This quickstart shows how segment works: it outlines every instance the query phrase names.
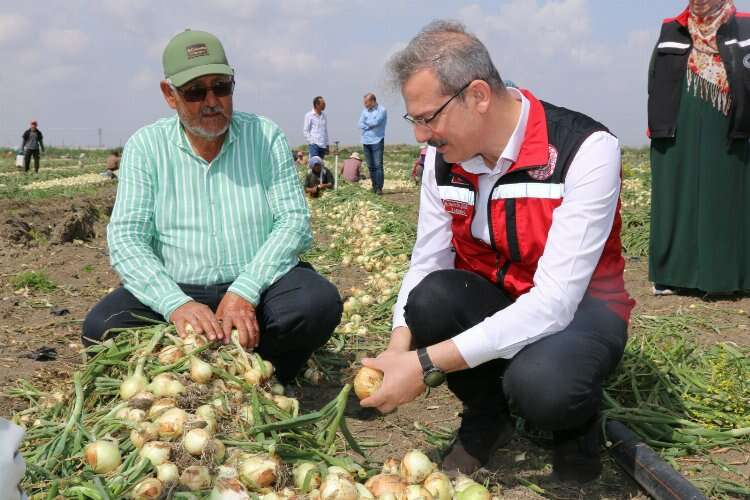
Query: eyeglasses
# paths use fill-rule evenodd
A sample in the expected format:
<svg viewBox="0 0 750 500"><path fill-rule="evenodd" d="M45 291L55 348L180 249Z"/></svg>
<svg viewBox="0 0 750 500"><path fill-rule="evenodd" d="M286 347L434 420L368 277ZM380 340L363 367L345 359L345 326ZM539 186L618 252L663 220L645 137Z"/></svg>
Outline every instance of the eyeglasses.
<svg viewBox="0 0 750 500"><path fill-rule="evenodd" d="M452 101L471 85L473 80L465 85L446 102L439 108L428 118L415 118L411 116L407 113L403 115L403 118L410 123L415 126L421 126L430 128L429 123L436 119L438 116L450 103Z"/></svg>
<svg viewBox="0 0 750 500"><path fill-rule="evenodd" d="M200 85L193 85L186 88L179 88L172 86L184 99L185 101L192 102L199 102L205 100L206 97L209 90L213 93L215 97L224 97L232 95L235 83L233 79L231 80L223 80L217 81L208 87Z"/></svg>

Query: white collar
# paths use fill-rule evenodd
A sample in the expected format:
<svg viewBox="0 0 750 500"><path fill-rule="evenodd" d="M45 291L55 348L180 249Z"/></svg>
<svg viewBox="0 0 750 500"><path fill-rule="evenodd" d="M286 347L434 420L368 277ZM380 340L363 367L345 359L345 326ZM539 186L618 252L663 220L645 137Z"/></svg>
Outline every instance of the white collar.
<svg viewBox="0 0 750 500"><path fill-rule="evenodd" d="M465 161L459 162L464 170L474 174L504 174L511 165L516 162L524 139L529 115L530 105L529 101L518 89L511 87L507 87L507 91L518 101L522 104L521 112L515 128L497 162L493 168L489 168L485 163L481 155L477 155Z"/></svg>

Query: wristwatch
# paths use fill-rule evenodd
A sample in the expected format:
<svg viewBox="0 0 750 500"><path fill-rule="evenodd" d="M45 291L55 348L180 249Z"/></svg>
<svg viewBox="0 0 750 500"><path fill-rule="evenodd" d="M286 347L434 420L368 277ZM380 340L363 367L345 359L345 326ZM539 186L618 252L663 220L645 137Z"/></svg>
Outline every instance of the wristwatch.
<svg viewBox="0 0 750 500"><path fill-rule="evenodd" d="M423 374L423 381L428 387L433 388L437 387L443 383L446 379L446 373L442 370L433 364L427 352L426 348L419 348L417 351L418 358L422 368Z"/></svg>

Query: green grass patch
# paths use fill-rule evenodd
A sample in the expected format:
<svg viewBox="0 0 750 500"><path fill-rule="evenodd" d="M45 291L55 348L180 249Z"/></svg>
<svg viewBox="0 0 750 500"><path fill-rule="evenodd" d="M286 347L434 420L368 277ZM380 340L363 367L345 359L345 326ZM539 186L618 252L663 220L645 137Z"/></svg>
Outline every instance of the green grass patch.
<svg viewBox="0 0 750 500"><path fill-rule="evenodd" d="M27 289L43 292L49 292L56 289L56 285L48 278L44 272L40 271L25 271L18 274L12 279L12 283L15 288L29 288Z"/></svg>

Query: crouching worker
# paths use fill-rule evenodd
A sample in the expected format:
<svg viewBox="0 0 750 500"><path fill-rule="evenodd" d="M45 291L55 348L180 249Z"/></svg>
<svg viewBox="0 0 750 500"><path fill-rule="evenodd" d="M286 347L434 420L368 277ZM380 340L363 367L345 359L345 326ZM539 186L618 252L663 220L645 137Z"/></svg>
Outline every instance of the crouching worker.
<svg viewBox="0 0 750 500"><path fill-rule="evenodd" d="M173 37L162 54L165 77L160 84L165 101L177 114L140 129L128 140L123 153L116 202L108 229L108 242L113 268L121 276L123 286L106 296L88 313L83 326L82 339L85 345L101 340L108 329L143 325L131 313L173 323L183 337L188 324L211 340L229 342L231 330L237 329L242 346L252 348L275 365L280 382L289 382L305 364L312 352L327 341L340 319L342 308L337 288L298 259L311 242L309 214L285 136L276 124L261 116L233 111L234 70L228 65L221 43L209 33L188 30Z"/></svg>
<svg viewBox="0 0 750 500"><path fill-rule="evenodd" d="M620 165L619 142L603 125L582 114L539 101L530 91L506 88L484 45L458 23L437 21L429 25L391 60L390 68L402 94L418 142L429 142L423 177L416 245L395 308L392 336L388 348L376 358L362 363L385 372L380 390L360 403L386 412L414 399L429 387L445 382L464 407L458 435L442 460L443 469L471 473L488 462L496 449L510 440L514 429L511 413L554 435L553 469L557 479L584 482L597 478L601 470L599 413L604 379L617 365L625 348L629 315L634 303L624 288L619 215Z"/></svg>
<svg viewBox="0 0 750 500"><path fill-rule="evenodd" d="M310 171L306 177L304 187L309 196L314 198L319 197L322 191L333 188L334 184L333 176L325 166L323 160L317 156L310 157L309 163Z"/></svg>

